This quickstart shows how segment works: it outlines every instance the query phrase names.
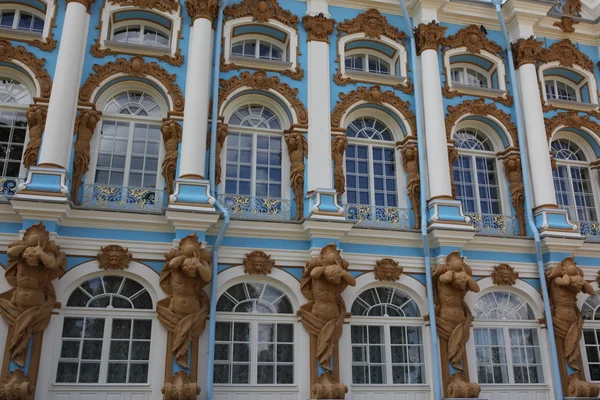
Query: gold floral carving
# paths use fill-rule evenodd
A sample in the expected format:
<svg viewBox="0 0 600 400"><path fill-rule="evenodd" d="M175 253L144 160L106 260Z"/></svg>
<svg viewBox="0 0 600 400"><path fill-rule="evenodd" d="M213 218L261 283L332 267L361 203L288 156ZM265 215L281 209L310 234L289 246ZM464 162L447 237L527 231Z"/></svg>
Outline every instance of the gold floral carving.
<svg viewBox="0 0 600 400"><path fill-rule="evenodd" d="M86 7L87 13L90 14L91 12L91 7L95 0L66 0L67 5L70 3L79 3Z"/></svg>
<svg viewBox="0 0 600 400"><path fill-rule="evenodd" d="M278 93L288 100L294 109L297 115L299 124L308 124L308 114L304 105L297 97L299 90L296 88L292 88L287 84L281 82L279 77L274 76L270 77L263 71L258 71L253 74L246 72L242 72L239 77L235 76L227 80L220 79L219 100L220 105L231 93L240 88L246 87L252 89L256 89L264 91L274 91Z"/></svg>
<svg viewBox="0 0 600 400"><path fill-rule="evenodd" d="M29 142L25 150L23 158L23 165L27 168L37 165L38 155L42 140L42 136L45 126L47 115L47 110L46 106L32 104L29 108L26 115L29 129Z"/></svg>
<svg viewBox="0 0 600 400"><path fill-rule="evenodd" d="M484 117L491 116L498 120L509 133L515 146L518 146L518 136L516 126L512 123L510 115L497 108L496 104L492 103L485 103L485 99L482 98L474 100L467 100L462 103L455 106L450 105L447 107L448 113L445 120L445 124L447 139L451 140L452 131L456 123L465 115L472 115Z"/></svg>
<svg viewBox="0 0 600 400"><path fill-rule="evenodd" d="M96 38L96 43L91 46L90 52L94 57L101 58L105 57L109 55L122 55L135 54L139 55L142 53L138 51L131 52L124 50L119 50L108 48L103 48L100 42L100 38ZM146 57L155 57L160 60L166 62L171 65L177 66L181 66L184 61L184 57L181 53L179 47L174 55L168 54L158 56L150 53L142 54Z"/></svg>
<svg viewBox="0 0 600 400"><path fill-rule="evenodd" d="M305 171L305 166L304 159L308 157L308 145L305 136L300 133L295 132L284 135L285 141L287 146L290 163L290 184L294 193L294 198L296 205L296 219L299 220L303 219L304 215L304 185L305 181L304 177Z"/></svg>
<svg viewBox="0 0 600 400"><path fill-rule="evenodd" d="M178 364L186 368L188 367L188 355L190 348L190 341L198 338L204 330L209 310L209 299L203 289L211 280L212 274L210 253L202 247L197 236L193 234L187 236L180 241L178 248L174 248L165 254L166 263L160 274L160 286L168 296L157 303L158 318L172 337L169 341L172 345L167 354L173 354Z"/></svg>
<svg viewBox="0 0 600 400"><path fill-rule="evenodd" d="M196 19L202 18L207 19L212 22L216 20L218 8L218 0L185 0L185 5L188 13L191 18L191 24L193 24Z"/></svg>
<svg viewBox="0 0 600 400"><path fill-rule="evenodd" d="M434 21L427 24L420 23L415 30L415 36L418 56L420 56L423 51L429 49L437 51L445 36L446 27L440 26L438 22Z"/></svg>
<svg viewBox="0 0 600 400"><path fill-rule="evenodd" d="M76 118L74 131L77 135L77 139L74 145L73 174L71 192L71 199L75 204L79 204L79 189L83 182L83 177L89 169L90 157L90 143L97 125L100 120L101 113L95 110L82 110Z"/></svg>
<svg viewBox="0 0 600 400"><path fill-rule="evenodd" d="M38 59L34 54L27 51L25 47L21 46L14 47L7 39L0 39L0 61L17 61L25 65L34 73L34 77L40 85L40 94L42 98L49 98L52 87L52 81L47 71L44 67L46 59Z"/></svg>
<svg viewBox="0 0 600 400"><path fill-rule="evenodd" d="M12 371L6 376L0 379L0 399L13 400L34 400L34 384L28 383L28 378L22 370L17 369Z"/></svg>
<svg viewBox="0 0 600 400"><path fill-rule="evenodd" d="M546 271L549 290L556 345L559 358L565 359L569 367L577 373L581 372L582 364L580 349L580 343L583 333L583 318L577 304L577 297L579 293L585 293L591 295L595 293L594 289L584 278L583 270L576 265L573 256L566 258L555 266ZM596 393L592 397L598 397L599 389L596 384L586 382L584 377L580 375L573 378L567 378L567 365L563 362L559 366L563 389L567 392L574 392L574 397L578 397L577 394L592 392Z"/></svg>
<svg viewBox="0 0 600 400"><path fill-rule="evenodd" d="M492 279L494 284L496 285L513 286L518 278L519 274L513 267L508 264L503 263L495 266L491 274Z"/></svg>
<svg viewBox="0 0 600 400"><path fill-rule="evenodd" d="M162 165L162 172L165 182L165 189L169 195L173 193L173 189L177 167L178 153L178 149L182 136L182 128L180 124L174 120L170 119L163 119L161 130L163 141L165 148L165 156Z"/></svg>
<svg viewBox="0 0 600 400"><path fill-rule="evenodd" d="M561 17L560 22L554 22L553 26L560 28L564 33L574 33L575 29L574 25L579 24L579 21L576 21L569 17Z"/></svg>
<svg viewBox="0 0 600 400"><path fill-rule="evenodd" d="M142 57L137 56L128 60L124 58L117 58L115 62L109 62L103 65L93 65L93 72L82 86L79 92L79 100L82 102L90 102L92 93L103 82L111 76L124 75L139 77L151 76L160 82L166 87L168 95L172 98L174 106L174 111L182 112L184 108L184 99L181 90L177 84L175 74L170 74L156 62L146 63Z"/></svg>
<svg viewBox="0 0 600 400"><path fill-rule="evenodd" d="M123 270L128 267L132 259L132 254L125 248L119 245L110 245L101 247L101 251L97 255L97 259L99 263L99 268L105 270Z"/></svg>
<svg viewBox="0 0 600 400"><path fill-rule="evenodd" d="M275 265L275 261L271 259L271 255L269 255L262 251L257 250L247 254L243 261L244 269L244 273L252 275L254 274L259 275L266 275L271 273L272 269Z"/></svg>
<svg viewBox="0 0 600 400"><path fill-rule="evenodd" d="M502 57L503 53L503 48L497 43L488 39L485 33L481 31L479 26L475 25L471 25L458 31L455 35L451 35L446 38L442 39L442 44L444 49L452 49L466 47L467 51L474 54L480 54L483 49L491 54L495 54Z"/></svg>
<svg viewBox="0 0 600 400"><path fill-rule="evenodd" d="M561 66L566 67L571 67L577 65L584 69L593 73L594 71L594 65L593 61L576 47L573 44L569 39L564 39L553 44L547 49L542 49L540 56L540 61L547 62L558 61Z"/></svg>
<svg viewBox="0 0 600 400"><path fill-rule="evenodd" d="M535 64L536 60L538 60L542 52L542 47L543 43L541 41L537 41L532 35L530 38L523 38L518 40L512 44L512 49L514 56L515 68L517 69L526 64Z"/></svg>
<svg viewBox="0 0 600 400"><path fill-rule="evenodd" d="M517 154L510 154L503 160L506 177L509 183L511 195L512 204L514 208L519 226L520 235L525 236L526 234L524 198L524 186L522 176L522 168L520 156Z"/></svg>
<svg viewBox="0 0 600 400"><path fill-rule="evenodd" d="M264 23L268 22L270 19L274 19L282 23L291 27L296 28L299 21L298 17L287 10L281 8L277 0L244 0L240 3L225 7L224 14L226 20L251 16L255 22Z"/></svg>
<svg viewBox="0 0 600 400"><path fill-rule="evenodd" d="M394 282L398 280L403 272L403 268L394 260L390 258L385 258L380 260L377 260L374 269L374 275L376 280L381 281L390 281Z"/></svg>
<svg viewBox="0 0 600 400"><path fill-rule="evenodd" d="M182 370L173 375L168 382L167 381L161 391L163 394L163 400L196 400L198 395L200 394L200 388L198 387L196 382L192 382L191 378L186 372Z"/></svg>
<svg viewBox="0 0 600 400"><path fill-rule="evenodd" d="M600 137L600 124L599 124L587 115L581 115L576 111L571 111L567 112L563 112L557 113L553 118L545 118L544 121L546 129L546 135L549 142L552 135L557 129L564 127L573 128L586 128L593 132Z"/></svg>
<svg viewBox="0 0 600 400"><path fill-rule="evenodd" d="M332 158L333 162L334 178L334 187L336 191L338 198L342 198L341 197L345 191L344 157L345 151L348 145L348 141L346 135L337 135L332 139L331 150Z"/></svg>
<svg viewBox="0 0 600 400"><path fill-rule="evenodd" d="M449 177L451 184L451 190L452 198L456 199L456 187L454 179L454 164L458 159L459 156L458 151L454 145L455 144L451 144L447 149L448 153L449 171Z"/></svg>
<svg viewBox="0 0 600 400"><path fill-rule="evenodd" d="M307 41L319 41L329 43L329 37L333 32L335 27L336 21L333 19L326 18L323 13L313 16L307 15L303 17L302 22L306 31L308 36Z"/></svg>
<svg viewBox="0 0 600 400"><path fill-rule="evenodd" d="M9 326L12 333L7 339L7 349L10 353L12 361L19 366L25 366L31 337L42 332L49 324L52 310L56 302L56 294L51 281L62 276L66 269L66 256L55 242L51 241L44 225L40 222L28 228L25 232L22 240L15 241L8 246L8 262L5 274L6 281L15 288L0 294L0 313Z"/></svg>
<svg viewBox="0 0 600 400"><path fill-rule="evenodd" d="M306 264L304 272L300 282L302 294L310 301L302 306L298 313L302 323L311 336L311 343L310 347L312 392L319 394L318 398L343 398L347 390L345 386L342 394L342 385L339 381L339 371L334 371L338 376L334 376L332 369L331 357L335 358L334 351L342 334L342 329L346 315L346 307L341 294L347 286L356 286L356 279L348 272L349 264L342 257L335 244L330 244L321 249L319 255L311 258ZM318 379L313 371L317 360L324 371ZM331 376L322 376L327 374Z"/></svg>
<svg viewBox="0 0 600 400"><path fill-rule="evenodd" d="M165 12L171 12L179 10L179 2L175 0L108 0L109 4L116 5L134 7L142 9L153 9Z"/></svg>
<svg viewBox="0 0 600 400"><path fill-rule="evenodd" d="M371 38L379 38L383 35L395 41L404 41L406 38L406 34L395 27L389 24L387 18L380 13L377 9L372 8L355 17L354 19L350 20L346 19L337 25L338 35L347 34L352 34L360 32L364 32L366 37Z"/></svg>
<svg viewBox="0 0 600 400"><path fill-rule="evenodd" d="M381 105L388 104L403 115L408 122L410 130L409 136L416 136L416 118L414 114L410 109L410 102L401 100L394 92L390 90L383 92L379 86L375 86L367 87L361 86L353 90L346 94L340 92L339 96L340 100L337 101L331 116L331 123L332 127L339 127L342 121L343 115L354 105L359 102L364 102Z"/></svg>
<svg viewBox="0 0 600 400"><path fill-rule="evenodd" d="M469 383L466 377L460 375L464 370L465 346L469 339L473 317L469 308L464 299L469 291L477 293L480 289L477 283L472 277L472 269L464 262L464 258L460 256L460 251L457 250L446 257L445 263L438 265L433 274L435 310L438 334L440 338L440 351L443 360L448 360L442 366L442 373L447 393L456 392L461 393L458 397L477 398L480 390L479 386L474 383ZM450 378L449 363L458 371Z"/></svg>
<svg viewBox="0 0 600 400"><path fill-rule="evenodd" d="M420 178L418 158L418 148L416 143L408 143L401 148L402 162L404 171L407 175L407 186L408 196L411 202L411 207L415 220L413 228L416 229L420 229L421 225L420 204Z"/></svg>
<svg viewBox="0 0 600 400"><path fill-rule="evenodd" d="M224 123L219 122L217 126L217 140L216 147L215 178L217 186L221 183L221 172L222 174L221 165L221 157L222 149L224 145L228 132L228 125ZM207 136L207 148L210 149L211 143L211 136L209 133Z"/></svg>

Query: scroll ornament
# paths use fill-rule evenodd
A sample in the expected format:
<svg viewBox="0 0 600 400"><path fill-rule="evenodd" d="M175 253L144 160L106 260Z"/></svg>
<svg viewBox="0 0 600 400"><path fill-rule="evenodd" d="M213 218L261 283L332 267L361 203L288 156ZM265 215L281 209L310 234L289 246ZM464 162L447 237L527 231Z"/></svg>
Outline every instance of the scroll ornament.
<svg viewBox="0 0 600 400"><path fill-rule="evenodd" d="M434 21L426 24L421 23L417 26L415 30L415 36L417 48L418 55L420 56L423 51L429 49L437 51L445 35L446 27L440 26L438 22Z"/></svg>
<svg viewBox="0 0 600 400"><path fill-rule="evenodd" d="M217 125L217 137L216 148L215 177L216 185L219 185L221 182L221 176L222 172L221 167L221 157L222 149L225 143L228 133L228 124L220 122ZM207 148L210 149L211 143L211 136L209 133L207 136Z"/></svg>
<svg viewBox="0 0 600 400"><path fill-rule="evenodd" d="M511 286L515 284L519 276L519 272L515 271L513 267L507 264L501 264L494 267L494 271L491 274L492 279L494 284L497 285Z"/></svg>
<svg viewBox="0 0 600 400"><path fill-rule="evenodd" d="M403 271L403 267L399 266L398 262L390 258L385 258L377 261L374 270L374 275L376 280L381 281L390 281L394 282L399 279Z"/></svg>
<svg viewBox="0 0 600 400"><path fill-rule="evenodd" d="M541 41L537 41L533 35L529 38L523 38L518 40L512 44L512 49L514 56L515 68L517 69L526 64L535 64L536 60L540 57L542 51L542 47L543 43Z"/></svg>
<svg viewBox="0 0 600 400"><path fill-rule="evenodd" d="M29 382L27 377L23 371L17 369L12 371L9 375L0 379L0 399L21 400L34 400L34 385Z"/></svg>
<svg viewBox="0 0 600 400"><path fill-rule="evenodd" d="M485 33L476 25L470 25L460 30L454 35L449 36L441 40L444 48L458 48L465 47L469 53L476 54L480 54L482 50L484 50L492 54L502 56L503 50L501 46L495 42L488 39Z"/></svg>
<svg viewBox="0 0 600 400"><path fill-rule="evenodd" d="M296 219L301 220L304 216L304 185L305 181L304 177L305 171L305 166L304 159L308 157L308 145L306 139L302 133L290 133L285 136L286 145L287 145L290 162L290 183L295 196L296 210Z"/></svg>
<svg viewBox="0 0 600 400"><path fill-rule="evenodd" d="M128 249L118 245L107 245L109 246L101 247L101 252L97 254L97 258L99 262L99 268L106 270L123 270L127 268L132 258L132 254L128 250Z"/></svg>
<svg viewBox="0 0 600 400"><path fill-rule="evenodd" d="M404 41L406 37L406 34L388 22L387 18L380 13L378 9L372 8L355 17L354 19L350 20L347 19L337 25L338 37L345 33L346 34L351 34L363 32L367 38L374 38L379 39L382 35L396 41Z"/></svg>
<svg viewBox="0 0 600 400"><path fill-rule="evenodd" d="M348 285L355 286L356 282L354 277L348 272L349 264L343 259L335 244L330 244L321 249L320 254L307 261L303 275L300 282L302 294L310 301L301 307L298 313L304 326L312 337L316 338L316 352L311 348L311 358L316 359L324 371L312 386L313 395L320 395L316 398L343 398L347 388L341 394L341 384L334 378L330 360L336 346L342 334L342 329L346 315L346 307L341 295Z"/></svg>
<svg viewBox="0 0 600 400"><path fill-rule="evenodd" d="M564 32L567 33L574 33L575 29L573 25L580 23L571 17L580 17L581 9L582 5L580 0L565 0L562 6L562 11L563 15L560 22L556 22L552 25L558 27Z"/></svg>
<svg viewBox="0 0 600 400"><path fill-rule="evenodd" d="M240 3L231 5L225 8L224 13L226 20L241 18L248 16L252 16L254 22L263 23L267 23L270 19L274 19L282 23L291 27L296 28L298 23L298 17L287 10L282 9L277 0L244 0Z"/></svg>
<svg viewBox="0 0 600 400"><path fill-rule="evenodd" d="M520 156L517 154L511 154L504 159L504 165L506 177L509 183L511 195L512 204L514 208L519 226L519 231L522 236L526 235L525 213L524 200L525 202L523 180L521 162Z"/></svg>
<svg viewBox="0 0 600 400"><path fill-rule="evenodd" d="M456 187L454 179L454 164L458 159L459 156L458 151L454 145L450 145L452 146L448 146L448 153L449 171L451 186L452 198L456 200Z"/></svg>
<svg viewBox="0 0 600 400"><path fill-rule="evenodd" d="M184 371L179 371L171 377L170 381L165 384L161 391L163 394L163 400L196 400L199 393L200 395L200 389L195 382L191 382L189 375Z"/></svg>
<svg viewBox="0 0 600 400"><path fill-rule="evenodd" d="M465 377L461 375L464 370L463 358L466 350L465 346L469 339L471 326L473 319L470 309L464 300L466 294L470 291L477 293L480 289L477 283L472 277L472 269L464 262L464 258L460 256L460 251L455 251L446 257L445 263L438 265L433 274L435 310L438 333L442 342L442 354L454 368L458 370L451 378L447 391L451 397L468 398L476 398L479 394L480 389L478 384L468 382Z"/></svg>
<svg viewBox="0 0 600 400"><path fill-rule="evenodd" d="M29 142L23 156L23 165L27 168L37 165L38 155L42 140L42 136L45 126L47 115L47 110L46 106L36 105L35 104L30 106L26 114L29 130Z"/></svg>
<svg viewBox="0 0 600 400"><path fill-rule="evenodd" d="M336 21L332 19L326 18L322 12L314 17L309 15L304 16L302 20L303 24L308 36L307 41L319 41L329 43L329 37L333 32L335 27Z"/></svg>
<svg viewBox="0 0 600 400"><path fill-rule="evenodd" d="M271 256L262 251L254 251L247 254L243 261L244 268L244 272L251 275L256 274L261 275L265 275L270 274L275 264L275 261L271 259Z"/></svg>
<svg viewBox="0 0 600 400"><path fill-rule="evenodd" d="M33 73L40 86L40 97L46 99L50 97L52 86L52 82L49 73L44 67L46 60L43 58L39 59L32 53L28 52L24 46L12 46L11 42L5 39L0 39L0 61L11 61L15 60L27 66Z"/></svg>
<svg viewBox="0 0 600 400"><path fill-rule="evenodd" d="M345 176L343 164L345 151L348 145L348 141L346 135L338 135L333 138L332 143L332 154L334 174L334 187L336 191L339 199L344 193L345 191Z"/></svg>
<svg viewBox="0 0 600 400"><path fill-rule="evenodd" d="M153 9L165 12L173 12L179 10L179 2L174 0L108 0L109 4L118 5L125 7L134 7L142 9Z"/></svg>
<svg viewBox="0 0 600 400"><path fill-rule="evenodd" d="M165 180L165 189L169 195L173 193L174 184L177 166L178 154L178 149L182 136L182 128L180 124L171 119L164 119L161 127L161 131L165 149L165 156L162 165L162 174Z"/></svg>
<svg viewBox="0 0 600 400"><path fill-rule="evenodd" d="M66 269L66 255L55 242L51 240L44 226L41 222L28 228L25 232L22 240L15 241L8 246L8 262L5 274L6 280L16 288L0 294L0 314L12 329L12 336L8 338L8 348L13 362L21 367L25 366L27 358L29 341L32 335L42 332L49 324L52 310L56 302L56 294L51 281L62 276Z"/></svg>
<svg viewBox="0 0 600 400"><path fill-rule="evenodd" d="M211 280L212 274L210 253L202 248L197 236L193 234L186 237L180 241L178 248L174 248L165 254L166 263L160 274L160 286L169 296L157 303L158 318L166 329L173 335L172 350L178 364L186 368L188 367L188 354L191 340L200 336L204 329L209 311L209 299L203 289Z"/></svg>
<svg viewBox="0 0 600 400"><path fill-rule="evenodd" d="M75 153L73 163L73 173L71 193L71 199L75 204L79 204L78 197L79 188L83 183L83 178L89 169L90 159L90 143L98 122L100 121L101 113L95 110L82 110L76 118L74 131L77 135L77 139L74 145Z"/></svg>
<svg viewBox="0 0 600 400"><path fill-rule="evenodd" d="M201 18L207 19L212 22L215 21L217 16L218 2L217 0L185 0L185 5L188 13L191 18L191 24L193 24L196 19Z"/></svg>
<svg viewBox="0 0 600 400"><path fill-rule="evenodd" d="M577 65L586 70L593 73L594 71L594 63L587 55L580 50L568 39L564 39L553 44L547 48L543 48L539 57L540 61L547 62L554 61L558 61L561 66L566 67L571 67Z"/></svg>
<svg viewBox="0 0 600 400"><path fill-rule="evenodd" d="M402 161L404 171L407 175L407 184L408 196L411 202L411 207L415 220L413 228L416 229L421 229L420 200L420 177L418 159L418 146L414 143L408 143L401 149Z"/></svg>

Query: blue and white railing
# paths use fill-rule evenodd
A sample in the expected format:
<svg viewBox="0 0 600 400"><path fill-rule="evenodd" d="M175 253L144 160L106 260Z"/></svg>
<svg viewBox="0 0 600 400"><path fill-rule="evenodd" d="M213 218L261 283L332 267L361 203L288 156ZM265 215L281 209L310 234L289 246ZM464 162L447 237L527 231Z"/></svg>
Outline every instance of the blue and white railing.
<svg viewBox="0 0 600 400"><path fill-rule="evenodd" d="M221 194L216 197L219 201L230 213L232 218L268 220L289 220L291 215L291 201L285 199L270 197L254 197L242 195Z"/></svg>
<svg viewBox="0 0 600 400"><path fill-rule="evenodd" d="M517 218L513 216L490 214L467 214L471 219L472 227L477 230L479 234L485 235L506 236L519 236L519 224Z"/></svg>
<svg viewBox="0 0 600 400"><path fill-rule="evenodd" d="M355 226L388 228L407 229L411 229L410 218L410 213L408 209L394 207L348 204L344 206L344 215L347 220L355 222Z"/></svg>
<svg viewBox="0 0 600 400"><path fill-rule="evenodd" d="M84 187L83 199L81 204L85 207L104 209L151 212L160 213L165 209L166 194L164 190L148 188L133 188L117 186L94 184L86 184Z"/></svg>
<svg viewBox="0 0 600 400"><path fill-rule="evenodd" d="M15 194L19 183L19 178L11 177L0 177L0 201L8 201L8 196L11 196Z"/></svg>

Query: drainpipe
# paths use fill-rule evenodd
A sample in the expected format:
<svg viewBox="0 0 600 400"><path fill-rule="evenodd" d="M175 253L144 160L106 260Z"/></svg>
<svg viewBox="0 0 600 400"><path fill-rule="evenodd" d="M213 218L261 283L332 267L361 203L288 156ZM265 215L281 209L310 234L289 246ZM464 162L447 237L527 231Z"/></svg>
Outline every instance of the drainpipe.
<svg viewBox="0 0 600 400"><path fill-rule="evenodd" d="M422 98L420 79L420 73L418 63L415 38L412 26L406 5L404 0L399 0L400 5L405 22L408 28L408 34L410 39L411 55L411 65L415 86L415 100L418 149L419 147L418 156L420 176L420 203L421 225L421 235L424 255L428 309L431 332L430 336L433 365L433 378L434 400L442 400L442 382L440 364L440 358L435 311L431 265L431 260L427 228L427 205L426 192L427 184L426 179L425 140L423 132L423 111L421 102Z"/></svg>
<svg viewBox="0 0 600 400"><path fill-rule="evenodd" d="M225 235L230 223L230 215L228 210L217 200L215 184L216 180L215 174L218 110L219 103L218 98L220 67L219 69L222 50L221 41L223 26L223 12L230 0L222 0L219 5L216 29L214 40L215 46L212 75L213 79L211 123L211 136L210 155L209 174L210 190L215 200L214 204L215 208L223 214L224 222L217 237L212 249L212 279L210 301L208 354L206 380L206 400L213 400L214 355L216 322L216 313L218 281L218 269L219 249L224 239Z"/></svg>
<svg viewBox="0 0 600 400"><path fill-rule="evenodd" d="M531 203L531 192L528 155L525 149L525 145L523 115L512 51L511 45L502 11L502 0L491 0L495 6L501 27L507 52L511 83L514 96L518 134L520 155L522 162L522 171L525 196L525 203L526 219L529 227L533 234L536 251L537 264L544 304L550 351L552 363L553 377L555 396L556 400L563 400L563 395L560 374L558 354L557 354L553 323L545 271L543 264L542 252L540 236L534 221Z"/></svg>

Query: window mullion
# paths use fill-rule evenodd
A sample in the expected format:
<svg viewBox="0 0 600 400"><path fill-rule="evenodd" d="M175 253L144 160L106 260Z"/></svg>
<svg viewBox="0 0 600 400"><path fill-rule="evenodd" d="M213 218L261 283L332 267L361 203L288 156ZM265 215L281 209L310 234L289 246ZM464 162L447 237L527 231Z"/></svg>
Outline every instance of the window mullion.
<svg viewBox="0 0 600 400"><path fill-rule="evenodd" d="M577 220L579 220L575 191L575 186L573 182L573 177L571 171L572 166L571 165L567 165L566 167L569 185L570 191L570 205L567 205L572 208L574 213L573 218Z"/></svg>
<svg viewBox="0 0 600 400"><path fill-rule="evenodd" d="M257 347L258 341L257 342L258 322L256 321L252 321L250 328L250 369L249 373L250 377L249 381L252 386L257 385L257 373L258 375L257 366L257 359L258 351Z"/></svg>
<svg viewBox="0 0 600 400"><path fill-rule="evenodd" d="M375 195L374 172L374 167L373 146L370 144L367 145L368 150L367 154L368 158L369 180L370 189L369 193L371 206L376 206Z"/></svg>
<svg viewBox="0 0 600 400"><path fill-rule="evenodd" d="M509 379L509 383L515 384L514 374L512 354L512 343L510 339L509 330L508 328L504 327L503 332L505 339L505 346L507 365Z"/></svg>
<svg viewBox="0 0 600 400"><path fill-rule="evenodd" d="M257 139L258 133L254 132L252 134L252 142L251 165L251 197L256 197L256 172L257 166L256 162L257 158Z"/></svg>
<svg viewBox="0 0 600 400"><path fill-rule="evenodd" d="M389 385L393 384L392 365L391 337L391 326L387 324L383 326L384 330L384 338L385 352L384 354L385 358L386 376L386 380L385 384Z"/></svg>
<svg viewBox="0 0 600 400"><path fill-rule="evenodd" d="M471 163L472 185L473 193L475 200L476 210L478 214L482 214L481 207L481 203L479 191L478 173L477 160L477 156L471 153ZM459 156L460 158L460 153Z"/></svg>
<svg viewBox="0 0 600 400"><path fill-rule="evenodd" d="M104 332L102 340L103 342L100 364L99 384L105 384L107 380L107 375L109 355L110 343L110 333L112 330L113 317L105 317Z"/></svg>
<svg viewBox="0 0 600 400"><path fill-rule="evenodd" d="M135 127L135 122L129 122L129 132L127 146L127 152L125 161L123 183L123 187L128 187L129 183L129 173L130 169L131 159L133 144L133 139ZM118 122L117 124L117 131L118 129ZM114 156L114 149L113 151L113 158Z"/></svg>

